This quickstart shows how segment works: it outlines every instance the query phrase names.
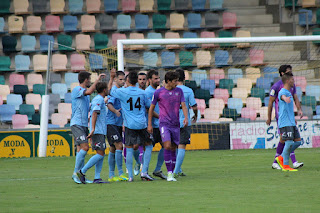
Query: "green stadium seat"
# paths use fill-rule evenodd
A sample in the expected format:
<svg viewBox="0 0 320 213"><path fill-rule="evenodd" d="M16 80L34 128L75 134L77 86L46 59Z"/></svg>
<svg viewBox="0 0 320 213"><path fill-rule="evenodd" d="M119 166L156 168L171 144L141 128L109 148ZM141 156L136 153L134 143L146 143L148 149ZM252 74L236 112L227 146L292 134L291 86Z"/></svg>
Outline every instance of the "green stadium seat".
<svg viewBox="0 0 320 213"><path fill-rule="evenodd" d="M8 14L12 13L10 11L10 6L11 0L1 0L0 3L0 14Z"/></svg>
<svg viewBox="0 0 320 213"><path fill-rule="evenodd" d="M24 114L28 116L28 120L32 120L32 116L35 114L35 110L34 105L25 104L21 104L19 107L19 114Z"/></svg>
<svg viewBox="0 0 320 213"><path fill-rule="evenodd" d="M192 90L196 90L197 88L197 86L196 81L190 80L186 80L185 82L185 86L186 86L192 89Z"/></svg>
<svg viewBox="0 0 320 213"><path fill-rule="evenodd" d="M153 28L155 31L162 30L167 30L168 28L166 27L167 19L166 15L160 14L153 14L152 16L153 24Z"/></svg>
<svg viewBox="0 0 320 213"><path fill-rule="evenodd" d="M302 96L301 104L305 106L309 106L313 108L312 109L314 112L316 109L317 101L316 103L316 98L313 96Z"/></svg>
<svg viewBox="0 0 320 213"><path fill-rule="evenodd" d="M320 28L314 28L312 34L313 35L318 35L319 37L320 33ZM313 44L320 45L320 41L313 41ZM317 19L317 23L318 25L320 23L320 20L319 21L319 23L318 22L318 17ZM319 15L320 16L320 13ZM320 18L319 16L319 18L320 19Z"/></svg>
<svg viewBox="0 0 320 213"><path fill-rule="evenodd" d="M193 63L193 53L188 51L180 51L179 53L180 67L190 67L194 66Z"/></svg>
<svg viewBox="0 0 320 213"><path fill-rule="evenodd" d="M232 118L235 122L237 119L238 118L241 116L237 113L237 110L235 109L224 108L223 111L222 117L228 118Z"/></svg>
<svg viewBox="0 0 320 213"><path fill-rule="evenodd" d="M99 50L107 48L109 40L108 41L108 36L105 34L98 33L94 35L94 39L95 47L96 50Z"/></svg>
<svg viewBox="0 0 320 213"><path fill-rule="evenodd" d="M232 31L221 30L220 32L219 30L219 38L229 38L233 37ZM235 45L231 43L221 43L220 46L222 48L227 48L232 47Z"/></svg>
<svg viewBox="0 0 320 213"><path fill-rule="evenodd" d="M195 92L195 98L200 99L204 99L207 106L208 104L209 106L209 100L211 96L210 97L210 92L209 90L201 89L196 89Z"/></svg>
<svg viewBox="0 0 320 213"><path fill-rule="evenodd" d="M11 61L9 56L0 56L0 71L5 71L3 72L7 71L11 71L10 67L11 65Z"/></svg>
<svg viewBox="0 0 320 213"><path fill-rule="evenodd" d="M228 89L229 94L231 95L232 93L232 89L234 88L234 84L232 79L220 79L219 82L219 88L226 89Z"/></svg>
<svg viewBox="0 0 320 213"><path fill-rule="evenodd" d="M285 0L285 8L292 9L293 3L293 1L291 0ZM295 4L295 8L296 7L300 6L298 4L298 0L294 0Z"/></svg>
<svg viewBox="0 0 320 213"><path fill-rule="evenodd" d="M256 97L260 98L262 103L264 103L265 94L265 90L262 88L251 88L251 97Z"/></svg>
<svg viewBox="0 0 320 213"><path fill-rule="evenodd" d="M34 84L33 87L33 93L36 94L40 94L41 96L45 94L45 84Z"/></svg>
<svg viewBox="0 0 320 213"><path fill-rule="evenodd" d="M170 6L171 8L171 0L157 0L157 3L158 11L169 11L171 10Z"/></svg>
<svg viewBox="0 0 320 213"><path fill-rule="evenodd" d="M59 51L73 51L72 46L72 36L70 35L59 34L57 37L57 40L59 44L62 44L58 46ZM63 45L65 46L60 46Z"/></svg>
<svg viewBox="0 0 320 213"><path fill-rule="evenodd" d="M15 85L14 84L13 89L14 94L18 94L22 95L23 100L25 100L26 93L27 95L29 92L28 86L26 85Z"/></svg>
<svg viewBox="0 0 320 213"><path fill-rule="evenodd" d="M0 85L5 85L5 79L4 75L0 75Z"/></svg>
<svg viewBox="0 0 320 213"><path fill-rule="evenodd" d="M32 115L31 124L40 125L40 113L36 113Z"/></svg>

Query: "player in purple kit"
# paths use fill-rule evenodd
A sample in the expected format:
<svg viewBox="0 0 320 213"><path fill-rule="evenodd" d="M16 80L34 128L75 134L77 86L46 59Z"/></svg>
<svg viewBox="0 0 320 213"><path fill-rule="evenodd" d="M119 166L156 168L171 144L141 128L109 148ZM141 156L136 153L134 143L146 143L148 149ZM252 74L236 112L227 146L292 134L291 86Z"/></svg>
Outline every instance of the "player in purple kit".
<svg viewBox="0 0 320 213"><path fill-rule="evenodd" d="M183 92L180 88L176 88L179 77L179 73L168 71L165 76L165 86L155 91L152 102L149 109L148 122L148 130L151 134L153 132L152 121L153 113L156 105L158 102L160 111L159 116L159 127L164 147L164 156L165 162L168 172L167 181L176 181L173 175L173 171L175 167L176 157L176 149L179 144L180 138L180 128L179 111L181 106L185 118L183 122L184 126L188 126L188 114L184 96Z"/></svg>
<svg viewBox="0 0 320 213"><path fill-rule="evenodd" d="M271 121L271 115L273 106L273 102L275 102L275 115L278 125L279 108L279 104L278 95L279 91L283 88L284 84L283 84L282 80L280 80L274 84L271 88L269 96L270 97L268 107L268 119L266 122L267 125L270 125ZM290 91L292 95L296 106L298 110L298 114L301 118L303 115L303 111L302 113L300 102L296 93L296 86L295 86L290 89ZM279 69L279 73L281 77L284 73L292 73L292 67L289 65L281 65ZM276 153L275 158L279 156L282 152L285 145L284 141L280 134L280 140L276 150ZM303 162L299 163L296 159L294 151L293 152L289 154L293 164L293 168L299 168L303 166ZM281 169L276 160L274 159L272 166L273 169ZM279 130L278 128L278 132L279 134Z"/></svg>

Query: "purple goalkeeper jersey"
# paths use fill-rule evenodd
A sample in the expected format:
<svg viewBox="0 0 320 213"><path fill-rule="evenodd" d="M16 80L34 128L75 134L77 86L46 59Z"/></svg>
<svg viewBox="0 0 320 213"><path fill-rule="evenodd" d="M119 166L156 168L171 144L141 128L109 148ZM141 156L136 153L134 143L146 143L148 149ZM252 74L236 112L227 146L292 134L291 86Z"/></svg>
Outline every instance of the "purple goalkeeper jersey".
<svg viewBox="0 0 320 213"><path fill-rule="evenodd" d="M183 93L182 89L181 89L177 87L176 88L172 90L168 90L164 87L161 88L157 90L156 90L153 97L152 104L156 105L158 103L160 111L159 116L159 126L178 127L179 129L180 125L179 116L179 111L181 102L185 102L184 94Z"/></svg>
<svg viewBox="0 0 320 213"><path fill-rule="evenodd" d="M283 80L280 80L274 84L273 85L270 90L270 94L269 95L273 97L275 97L275 117L278 122L279 110L279 102L278 95L280 91L283 87L284 85L282 81ZM293 97L295 93L296 95L296 88L295 84L294 87L290 89L290 93L291 93Z"/></svg>

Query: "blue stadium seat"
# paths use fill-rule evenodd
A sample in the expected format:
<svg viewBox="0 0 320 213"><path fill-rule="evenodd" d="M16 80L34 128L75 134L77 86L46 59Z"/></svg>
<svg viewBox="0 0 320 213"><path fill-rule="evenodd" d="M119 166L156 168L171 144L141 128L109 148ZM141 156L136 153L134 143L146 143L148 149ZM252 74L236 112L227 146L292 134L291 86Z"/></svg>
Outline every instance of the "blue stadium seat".
<svg viewBox="0 0 320 213"><path fill-rule="evenodd" d="M64 103L72 103L71 94L72 93L66 93L64 96Z"/></svg>
<svg viewBox="0 0 320 213"><path fill-rule="evenodd" d="M145 31L152 30L149 27L149 17L148 15L140 14L136 14L135 17L135 27L137 31Z"/></svg>
<svg viewBox="0 0 320 213"><path fill-rule="evenodd" d="M22 35L21 38L21 51L24 52L35 52L36 40L35 36L29 35Z"/></svg>
<svg viewBox="0 0 320 213"><path fill-rule="evenodd" d="M223 9L223 4L224 0L210 0L210 10L213 11L224 11L225 9L224 7Z"/></svg>
<svg viewBox="0 0 320 213"><path fill-rule="evenodd" d="M43 1L35 0L31 0L33 11L34 14L41 14L48 13L49 11L48 5L49 1Z"/></svg>
<svg viewBox="0 0 320 213"><path fill-rule="evenodd" d="M265 89L265 93L268 93L270 91L271 85L273 81L273 78L269 78L261 77L259 78L257 78L256 85L257 88L261 88Z"/></svg>
<svg viewBox="0 0 320 213"><path fill-rule="evenodd" d="M279 73L277 68L271 67L264 67L263 69L264 77L269 78L273 78L273 79L277 77L279 77Z"/></svg>
<svg viewBox="0 0 320 213"><path fill-rule="evenodd" d="M2 17L0 17L0 34L5 33L7 33L4 31L5 23L4 18Z"/></svg>
<svg viewBox="0 0 320 213"><path fill-rule="evenodd" d="M195 11L205 11L208 9L205 9L206 1L207 0L192 0L192 10Z"/></svg>
<svg viewBox="0 0 320 213"><path fill-rule="evenodd" d="M231 109L236 109L238 114L241 114L241 110L243 107L243 103L241 98L229 98L228 101L228 108Z"/></svg>
<svg viewBox="0 0 320 213"><path fill-rule="evenodd" d="M233 80L234 84L237 84L237 79L242 78L243 78L243 74L242 69L238 68L232 68L228 69L228 78Z"/></svg>
<svg viewBox="0 0 320 213"><path fill-rule="evenodd" d="M51 35L40 35L40 51L45 52L49 51L48 50L48 43L49 41L54 42L54 37ZM52 48L53 50L53 46L52 44Z"/></svg>
<svg viewBox="0 0 320 213"><path fill-rule="evenodd" d="M200 84L201 86L201 80L206 79L208 78L206 70L205 70L196 69L192 71L192 80L194 80L199 88Z"/></svg>
<svg viewBox="0 0 320 213"><path fill-rule="evenodd" d="M76 16L67 15L63 17L63 18L64 31L67 33L75 32L79 32L81 31L77 29L78 24L78 20Z"/></svg>
<svg viewBox="0 0 320 213"><path fill-rule="evenodd" d="M228 51L222 50L216 50L215 53L215 65L218 67L229 66L228 62L229 58L229 54Z"/></svg>
<svg viewBox="0 0 320 213"><path fill-rule="evenodd" d="M14 105L2 104L4 105L0 105L0 121L3 122L11 122L12 120L12 115L16 114L15 106Z"/></svg>
<svg viewBox="0 0 320 213"><path fill-rule="evenodd" d="M311 106L307 106L303 105L301 107L302 112L303 110L303 115L308 117L310 119L314 118L313 117L313 108Z"/></svg>
<svg viewBox="0 0 320 213"><path fill-rule="evenodd" d="M202 20L201 19L201 14L195 13L189 13L187 16L188 28L191 30L198 30L202 29L201 24Z"/></svg>
<svg viewBox="0 0 320 213"><path fill-rule="evenodd" d="M89 54L89 61L91 70L98 70L103 69L103 59L102 55L98 54Z"/></svg>
<svg viewBox="0 0 320 213"><path fill-rule="evenodd" d="M307 85L306 88L306 95L309 96L314 96L316 99L316 101L320 101L319 99L320 97L320 86L318 85Z"/></svg>
<svg viewBox="0 0 320 213"><path fill-rule="evenodd" d="M302 9L301 9L298 11L299 15L299 25L303 27L305 27L308 23L309 27L311 25L313 25L312 20L312 10Z"/></svg>
<svg viewBox="0 0 320 213"><path fill-rule="evenodd" d="M29 72L33 70L30 70L30 59L29 55L16 55L15 58L15 68L17 72Z"/></svg>
<svg viewBox="0 0 320 213"><path fill-rule="evenodd" d="M214 94L214 91L216 87L215 82L214 80L206 79L202 79L201 81L200 88L205 90L209 90L211 96L212 95Z"/></svg>
<svg viewBox="0 0 320 213"><path fill-rule="evenodd" d="M127 31L131 31L131 27L130 29L131 23L131 17L130 15L126 15L120 14L121 15L117 15L117 27L118 31L122 32Z"/></svg>
<svg viewBox="0 0 320 213"><path fill-rule="evenodd" d="M108 13L115 13L122 12L118 10L118 4L119 4L118 0L104 0L104 4L105 12Z"/></svg>
<svg viewBox="0 0 320 213"><path fill-rule="evenodd" d="M183 34L183 38L198 38L197 33L195 32L184 32ZM186 44L185 47L185 49L189 49L198 48L198 45L196 44Z"/></svg>
<svg viewBox="0 0 320 213"><path fill-rule="evenodd" d="M69 0L69 12L72 14L83 14L83 0Z"/></svg>
<svg viewBox="0 0 320 213"><path fill-rule="evenodd" d="M147 38L150 39L162 39L162 37L161 33L150 32L149 34L148 32ZM164 47L160 45L149 45L149 48L152 49L163 49Z"/></svg>
<svg viewBox="0 0 320 213"><path fill-rule="evenodd" d="M77 84L78 80L78 73L72 73L69 72L65 73L65 82L67 86L68 89L70 89L71 84L76 82Z"/></svg>
<svg viewBox="0 0 320 213"><path fill-rule="evenodd" d="M320 119L320 115L315 115L314 114L313 119Z"/></svg>
<svg viewBox="0 0 320 213"><path fill-rule="evenodd" d="M316 114L319 115L320 115L320 105L317 105L316 108Z"/></svg>
<svg viewBox="0 0 320 213"><path fill-rule="evenodd" d="M48 125L48 129L56 129L61 127L59 125L49 124Z"/></svg>
<svg viewBox="0 0 320 213"><path fill-rule="evenodd" d="M303 94L301 87L296 87L296 93L300 102L301 102L302 98L302 92Z"/></svg>
<svg viewBox="0 0 320 213"><path fill-rule="evenodd" d="M161 53L161 57L162 67L165 68L172 68L177 67L174 64L174 63L176 59L175 54L174 52L165 51Z"/></svg>
<svg viewBox="0 0 320 213"><path fill-rule="evenodd" d="M248 51L244 49L240 49L236 48L237 49L233 49L231 53L232 59L234 65L247 65L246 59L248 58Z"/></svg>
<svg viewBox="0 0 320 213"><path fill-rule="evenodd" d="M19 110L19 107L22 103L23 105L23 99L21 95L19 94L8 94L7 97L7 104L9 105L13 105L15 109L15 110Z"/></svg>
<svg viewBox="0 0 320 213"><path fill-rule="evenodd" d="M158 57L156 52L144 52L143 55L143 59L145 67L145 68L149 69L152 68L156 68L157 66Z"/></svg>
<svg viewBox="0 0 320 213"><path fill-rule="evenodd" d="M63 83L55 83L51 85L53 95L54 94L58 94L60 97L60 99L64 99L64 96L68 91L67 85Z"/></svg>

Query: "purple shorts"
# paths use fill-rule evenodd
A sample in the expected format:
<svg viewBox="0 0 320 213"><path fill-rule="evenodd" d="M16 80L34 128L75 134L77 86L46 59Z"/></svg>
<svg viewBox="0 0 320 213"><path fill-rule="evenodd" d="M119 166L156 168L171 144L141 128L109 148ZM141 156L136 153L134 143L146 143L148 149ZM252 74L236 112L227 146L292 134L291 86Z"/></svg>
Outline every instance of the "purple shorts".
<svg viewBox="0 0 320 213"><path fill-rule="evenodd" d="M179 145L180 139L180 127L176 127L160 126L159 128L161 135L162 140L163 142L170 141L176 144L177 145Z"/></svg>

